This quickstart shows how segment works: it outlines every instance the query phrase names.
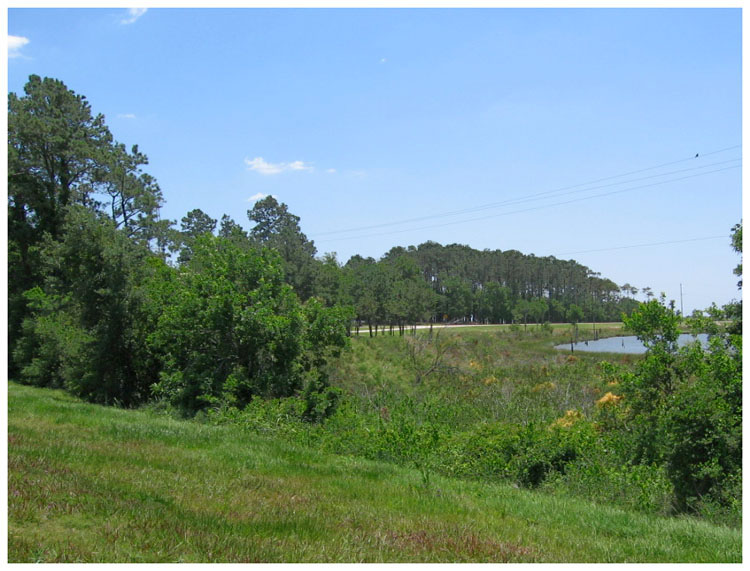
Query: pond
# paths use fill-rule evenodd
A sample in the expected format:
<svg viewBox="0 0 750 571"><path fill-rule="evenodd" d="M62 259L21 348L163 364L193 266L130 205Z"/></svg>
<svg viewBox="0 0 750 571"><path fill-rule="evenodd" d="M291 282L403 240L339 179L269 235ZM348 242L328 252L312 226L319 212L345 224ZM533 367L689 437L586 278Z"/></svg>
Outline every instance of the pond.
<svg viewBox="0 0 750 571"><path fill-rule="evenodd" d="M573 344L573 351L618 353L637 354L641 354L646 352L646 347L634 336L627 336L623 337L614 337L588 341L583 341ZM694 335L690 334L681 334L678 339L678 345L683 346L698 340L706 347L708 343L708 334L702 334ZM558 345L554 348L561 350L571 350L571 343Z"/></svg>

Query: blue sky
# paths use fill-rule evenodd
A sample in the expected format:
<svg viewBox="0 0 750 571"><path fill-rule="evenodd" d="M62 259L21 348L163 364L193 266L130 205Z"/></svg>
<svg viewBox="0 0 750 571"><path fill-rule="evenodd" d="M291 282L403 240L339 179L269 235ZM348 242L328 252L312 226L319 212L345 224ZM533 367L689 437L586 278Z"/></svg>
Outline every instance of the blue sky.
<svg viewBox="0 0 750 571"><path fill-rule="evenodd" d="M650 288L680 302L680 283L686 312L740 297L732 270L740 259L729 246L729 231L742 217L741 14L739 9L242 9L13 9L8 10L8 90L21 94L30 73L57 78L89 100L95 112L102 112L117 141L137 145L151 159L146 170L157 178L167 200L161 215L177 220L196 207L219 219L226 212L248 230L247 212L256 197L271 194L289 206L320 253L336 251L341 262L356 254L378 258L393 246L416 245L428 240L576 260L618 283Z"/></svg>

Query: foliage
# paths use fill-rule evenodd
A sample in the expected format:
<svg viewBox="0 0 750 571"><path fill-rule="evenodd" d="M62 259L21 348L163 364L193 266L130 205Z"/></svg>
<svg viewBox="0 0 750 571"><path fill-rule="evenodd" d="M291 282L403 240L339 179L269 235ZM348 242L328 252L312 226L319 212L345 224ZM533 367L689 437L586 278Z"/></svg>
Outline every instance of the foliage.
<svg viewBox="0 0 750 571"><path fill-rule="evenodd" d="M727 315L732 321L728 329L729 334L742 335L742 299L729 304L725 307ZM733 227L731 236L732 246L735 252L742 254L742 221ZM738 282L738 289L742 289L742 262L739 263L732 272L741 279Z"/></svg>
<svg viewBox="0 0 750 571"><path fill-rule="evenodd" d="M10 217L21 224L27 224L38 231L39 235L47 231L55 239L61 233L65 207L71 204L88 204L92 199L92 195L106 178L107 156L112 149L113 140L101 114L93 116L86 98L69 90L61 81L32 75L24 88L25 95L21 97L9 93L8 131L9 141L9 200L11 207Z"/></svg>
<svg viewBox="0 0 750 571"><path fill-rule="evenodd" d="M731 241L733 250L738 253L742 254L742 221L732 228ZM742 264L741 262L734 268L733 273L741 279L738 282L738 288L742 288Z"/></svg>
<svg viewBox="0 0 750 571"><path fill-rule="evenodd" d="M186 214L181 221L181 230L180 237L181 247L178 259L178 263L182 265L188 263L192 256L193 245L198 238L206 234L212 234L218 222L200 209L193 209Z"/></svg>
<svg viewBox="0 0 750 571"><path fill-rule="evenodd" d="M735 501L726 491L741 469L741 396L742 392L741 337L732 335L714 335L706 351L697 343L680 350L676 347L678 317L665 305L663 299L647 302L624 323L650 348L635 372L625 377L623 385L624 396L629 408L629 422L635 438L634 461L649 463L663 463L674 487L676 506L679 510L696 510L704 502L729 503Z"/></svg>
<svg viewBox="0 0 750 571"><path fill-rule="evenodd" d="M20 97L13 93L8 94L8 240L10 373L17 373L22 364L15 361L16 346L20 341L22 324L30 313L25 292L35 287L45 288L47 261L40 259L42 246L49 252L51 241L63 240L70 207L81 207L102 217L109 217L132 241L164 250L169 222L159 220L158 211L162 201L161 191L153 178L140 169L148 160L135 146L129 154L123 145L115 143L102 114L94 115L86 98L68 89L62 81L32 75L24 88L24 95Z"/></svg>
<svg viewBox="0 0 750 571"><path fill-rule="evenodd" d="M574 420L545 427L530 424L521 429L518 450L512 455L511 466L519 483L527 487L538 487L554 473L565 474L568 466L574 463L579 457L593 454L596 433L591 423L581 422L584 417L573 414Z"/></svg>
<svg viewBox="0 0 750 571"><path fill-rule="evenodd" d="M301 395L304 405L300 415L305 421L320 422L333 415L342 392L338 389L330 386L326 368L328 361L339 356L344 348L348 347L349 339L349 326L353 312L350 307L335 306L327 309L317 298L310 298L303 306L306 328L303 353L301 359L306 378L306 382Z"/></svg>
<svg viewBox="0 0 750 571"><path fill-rule="evenodd" d="M164 265L150 285L150 301L156 326L149 338L150 348L161 357L162 366L159 382L153 386L156 393L187 413L223 403L242 408L255 396L274 397L289 396L304 387L305 378L314 378L307 393L321 391L326 383L319 369L324 365L328 348L345 346L347 315L342 309L326 309L313 301L306 310L288 285L284 283L280 259L274 251L241 248L228 239L205 234L194 241L190 261L178 271Z"/></svg>
<svg viewBox="0 0 750 571"><path fill-rule="evenodd" d="M657 350L668 353L675 353L677 349L677 339L680 333L679 328L680 318L674 311L666 306L664 294L658 301L654 299L642 304L639 309L623 321L627 329L633 332L644 344L651 351Z"/></svg>
<svg viewBox="0 0 750 571"><path fill-rule="evenodd" d="M582 308L576 304L572 304L569 308L566 315L567 322L572 324L576 324L582 321L584 317L584 313Z"/></svg>
<svg viewBox="0 0 750 571"><path fill-rule="evenodd" d="M675 394L664 415L665 455L667 471L674 485L679 507L683 509L697 509L700 502L711 501L723 504L739 500L732 497L730 480L741 473L742 461L742 393L741 340L737 337L725 339L714 337L707 352L694 345L684 356L690 363L691 380Z"/></svg>
<svg viewBox="0 0 750 571"><path fill-rule="evenodd" d="M73 393L98 402L118 402L127 406L143 402L150 396L149 387L155 377L155 363L145 347L145 338L150 322L145 312L140 284L150 270L145 261L149 254L145 249L133 242L110 221L100 219L84 207L67 207L60 240L47 239L40 251L44 282L26 293L30 311L23 324L23 336L14 353L16 361L21 364L20 379L33 384L65 387Z"/></svg>
<svg viewBox="0 0 750 571"><path fill-rule="evenodd" d="M18 379L22 382L42 387L65 388L68 381L79 378L85 369L86 346L94 341L81 327L71 305L69 296L47 295L43 289L38 286L26 292L25 297L28 303L30 315L24 319L21 337L14 350L14 359L20 366Z"/></svg>
<svg viewBox="0 0 750 571"><path fill-rule="evenodd" d="M276 249L280 255L283 262L283 267L287 282L291 285L302 300L308 299L313 293L311 287L313 282L315 247L313 242L308 239L299 227L299 217L290 213L286 204L280 203L272 196L268 196L256 202L252 209L247 212L249 220L255 224L249 233L249 239L258 246Z"/></svg>

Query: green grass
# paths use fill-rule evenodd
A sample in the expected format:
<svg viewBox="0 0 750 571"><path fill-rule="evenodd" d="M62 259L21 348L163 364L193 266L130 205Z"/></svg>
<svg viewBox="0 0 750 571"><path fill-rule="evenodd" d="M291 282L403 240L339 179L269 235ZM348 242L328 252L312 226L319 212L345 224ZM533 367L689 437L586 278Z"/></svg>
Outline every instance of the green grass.
<svg viewBox="0 0 750 571"><path fill-rule="evenodd" d="M496 484L461 481L434 476L426 487L417 471L394 465L325 454L224 426L177 420L146 411L131 411L85 404L59 391L8 384L8 558L12 562L741 562L741 531L687 518L661 518Z"/></svg>

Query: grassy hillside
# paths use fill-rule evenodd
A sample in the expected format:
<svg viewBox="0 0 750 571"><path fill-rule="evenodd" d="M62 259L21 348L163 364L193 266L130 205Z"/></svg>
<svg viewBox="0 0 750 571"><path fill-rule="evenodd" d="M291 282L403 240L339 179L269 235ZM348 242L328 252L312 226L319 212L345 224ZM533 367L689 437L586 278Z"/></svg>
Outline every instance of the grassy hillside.
<svg viewBox="0 0 750 571"><path fill-rule="evenodd" d="M737 562L741 560L741 531L687 518L662 518L519 489L504 485L456 480L434 476L426 486L417 471L391 464L325 454L229 427L177 420L146 411L131 411L85 404L61 392L9 384L8 457L8 550L10 562L634 562Z"/></svg>

